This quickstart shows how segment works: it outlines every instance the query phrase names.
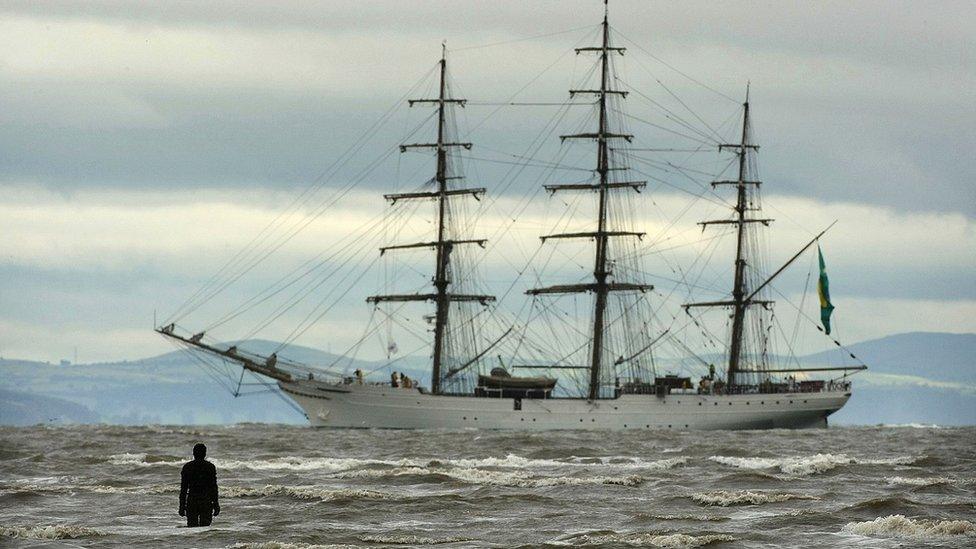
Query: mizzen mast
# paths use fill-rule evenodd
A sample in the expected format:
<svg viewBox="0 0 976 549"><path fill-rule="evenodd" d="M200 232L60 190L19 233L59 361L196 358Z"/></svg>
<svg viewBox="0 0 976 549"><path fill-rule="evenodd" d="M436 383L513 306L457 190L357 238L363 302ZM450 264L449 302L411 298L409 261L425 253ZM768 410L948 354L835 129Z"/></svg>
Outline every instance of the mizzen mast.
<svg viewBox="0 0 976 549"><path fill-rule="evenodd" d="M454 141L449 138L446 118L448 106L457 105L463 107L467 100L447 97L446 64L446 48L443 44L440 63L439 93L437 98L414 99L407 102L410 106L427 103L436 105L438 111L437 142L404 144L400 146L401 153L411 149L430 148L436 150L436 171L434 179L436 190L432 191L389 194L383 196L394 203L400 200L417 199L437 200L437 239L433 241L390 246L380 248L381 254L389 250L425 247L435 249L435 271L432 281L434 293L378 295L367 298L368 303L419 301L431 301L435 304L431 391L435 394L441 393L442 372L446 356L446 342L451 302L477 301L483 304L495 300L494 296L451 293L450 288L452 284L450 255L454 246L462 244L477 244L484 247L486 239L453 239L448 235L450 218L449 200L451 196L466 195L477 199L486 192L484 188L450 188L449 181L457 178L451 174L448 159L448 151L455 148L471 149L472 143Z"/></svg>
<svg viewBox="0 0 976 549"><path fill-rule="evenodd" d="M611 163L609 142L620 138L630 143L633 135L611 132L608 117L608 96L615 95L625 99L627 91L611 89L610 54L623 55L625 48L613 47L610 42L610 37L607 8L605 12L602 24L602 41L600 46L576 48L576 53L595 52L600 56L600 89L582 89L570 90L570 95L591 94L597 96L598 114L598 127L596 132L560 136L560 140L575 139L594 139L597 145L596 172L599 178L596 184L547 185L545 189L553 193L565 190L577 190L594 191L598 192L597 230L593 232L568 233L551 235L541 237L543 241L556 238L592 238L595 242L595 258L592 283L560 285L528 290L529 295L594 292L594 301L588 397L591 401L599 398L605 345L604 338L607 327L606 316L608 296L612 291L643 291L653 289L651 285L609 281L611 274L608 264L608 245L610 237L642 237L645 233L608 230L608 203L610 191L621 189L638 191L646 185L646 181L626 181L614 182L610 181Z"/></svg>

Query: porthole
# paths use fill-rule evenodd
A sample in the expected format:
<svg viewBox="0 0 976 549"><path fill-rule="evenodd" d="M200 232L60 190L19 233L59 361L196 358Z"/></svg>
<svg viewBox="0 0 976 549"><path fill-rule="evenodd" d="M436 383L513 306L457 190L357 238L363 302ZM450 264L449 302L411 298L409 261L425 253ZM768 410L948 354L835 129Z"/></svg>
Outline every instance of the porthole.
<svg viewBox="0 0 976 549"><path fill-rule="evenodd" d="M718 402L714 402L714 405L717 406L718 406Z"/></svg>
<svg viewBox="0 0 976 549"><path fill-rule="evenodd" d="M704 404L701 402L699 402L698 405L701 406Z"/></svg>
<svg viewBox="0 0 976 549"><path fill-rule="evenodd" d="M765 404L764 401L761 401L761 405L764 405Z"/></svg>
<svg viewBox="0 0 976 549"><path fill-rule="evenodd" d="M536 420L536 418L533 418L532 421L535 422Z"/></svg>
<svg viewBox="0 0 976 549"><path fill-rule="evenodd" d="M595 422L595 418L591 418L591 422Z"/></svg>
<svg viewBox="0 0 976 549"><path fill-rule="evenodd" d="M749 403L747 400L746 405L750 405L750 401Z"/></svg>
<svg viewBox="0 0 976 549"><path fill-rule="evenodd" d="M520 418L520 421L524 422L525 418Z"/></svg>
<svg viewBox="0 0 976 549"><path fill-rule="evenodd" d="M584 422L584 419L582 418L580 418L580 422Z"/></svg>
<svg viewBox="0 0 976 549"><path fill-rule="evenodd" d="M669 429L672 428L672 425L669 424L668 427Z"/></svg>
<svg viewBox="0 0 976 549"><path fill-rule="evenodd" d="M467 420L467 417L465 416L464 415L463 420Z"/></svg>

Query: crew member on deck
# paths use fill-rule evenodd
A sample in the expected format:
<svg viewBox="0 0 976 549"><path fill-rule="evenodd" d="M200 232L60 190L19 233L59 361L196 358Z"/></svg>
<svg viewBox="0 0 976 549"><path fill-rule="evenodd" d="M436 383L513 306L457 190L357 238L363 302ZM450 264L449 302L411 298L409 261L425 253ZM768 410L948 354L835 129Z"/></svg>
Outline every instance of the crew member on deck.
<svg viewBox="0 0 976 549"><path fill-rule="evenodd" d="M179 499L179 515L187 517L187 527L207 526L211 524L213 516L219 515L218 490L215 465L205 459L207 450L205 444L197 443L193 449L194 459L183 466L181 473L181 485Z"/></svg>

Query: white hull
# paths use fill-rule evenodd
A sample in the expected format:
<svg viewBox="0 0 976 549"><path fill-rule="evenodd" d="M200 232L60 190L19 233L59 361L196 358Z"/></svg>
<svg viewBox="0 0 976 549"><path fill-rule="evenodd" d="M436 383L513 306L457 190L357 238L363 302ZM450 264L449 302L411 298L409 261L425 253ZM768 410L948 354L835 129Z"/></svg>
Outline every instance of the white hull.
<svg viewBox="0 0 976 549"><path fill-rule="evenodd" d="M811 393L717 395L673 394L663 398L652 395L623 395L618 398L592 402L580 399L521 399L521 410L514 399L429 395L416 390L377 385L333 384L315 381L279 382L281 388L303 408L312 426L343 428L443 429L584 430L671 429L679 430L801 428L827 427L827 416L843 407L851 393L843 389Z"/></svg>

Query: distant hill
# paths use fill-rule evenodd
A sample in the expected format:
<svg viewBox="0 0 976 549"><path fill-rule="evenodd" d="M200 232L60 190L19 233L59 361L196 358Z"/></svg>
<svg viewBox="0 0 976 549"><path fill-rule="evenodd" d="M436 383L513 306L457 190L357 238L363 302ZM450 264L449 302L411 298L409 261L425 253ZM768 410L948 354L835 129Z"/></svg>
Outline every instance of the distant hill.
<svg viewBox="0 0 976 549"><path fill-rule="evenodd" d="M866 341L848 347L870 369L853 377L855 384L854 396L844 408L831 418L836 423L883 423L890 424L919 423L953 425L976 425L976 334L964 334L912 332ZM828 363L834 352L825 352L802 358L805 364Z"/></svg>
<svg viewBox="0 0 976 549"><path fill-rule="evenodd" d="M98 422L99 418L93 411L82 405L63 399L42 396L34 394L0 389L0 424L9 425L31 425L51 423L93 423Z"/></svg>
<svg viewBox="0 0 976 549"><path fill-rule="evenodd" d="M962 334L918 332L893 335L848 346L856 356L870 366L872 372L918 376L939 380L976 384L976 334ZM805 362L824 362L829 360L831 351L804 357Z"/></svg>
<svg viewBox="0 0 976 549"><path fill-rule="evenodd" d="M186 354L179 351L139 360L67 366L19 360L0 360L0 424L99 422L123 424L214 424L244 422L306 423L306 419L288 399L258 383L258 379L245 375L240 398L232 396L241 370L229 364L225 372L207 370ZM906 333L855 344L849 348L872 369L855 376L854 396L845 408L830 418L833 424L917 423L976 424L976 334ZM282 350L279 355L302 363L350 372L359 367L381 380L390 374L385 362L354 360L307 347L291 345ZM392 367L429 386L428 358L424 357L404 357ZM243 349L266 355L278 348L278 343L265 340L250 340L236 343ZM832 363L834 353L822 353L802 358L803 364Z"/></svg>

